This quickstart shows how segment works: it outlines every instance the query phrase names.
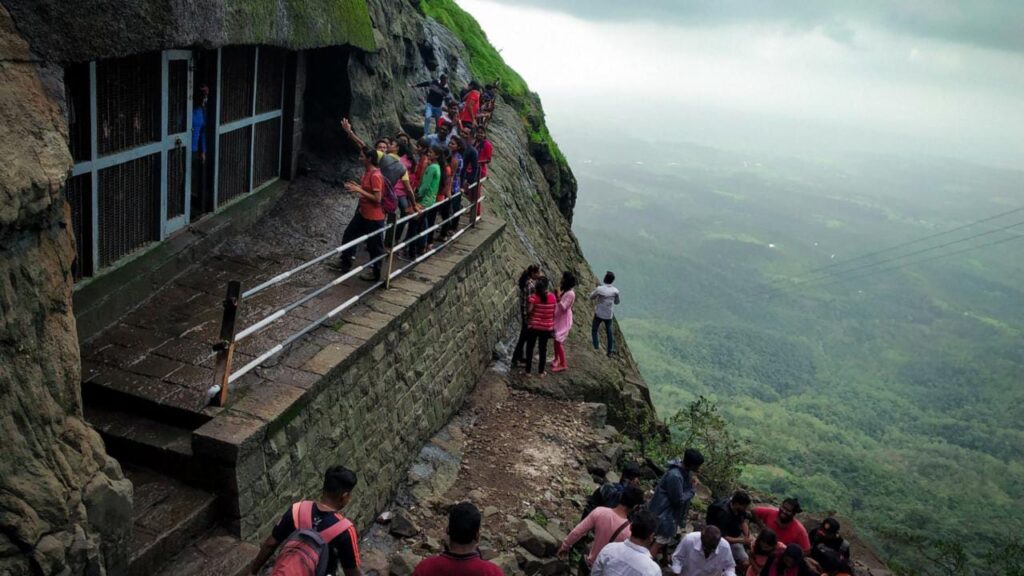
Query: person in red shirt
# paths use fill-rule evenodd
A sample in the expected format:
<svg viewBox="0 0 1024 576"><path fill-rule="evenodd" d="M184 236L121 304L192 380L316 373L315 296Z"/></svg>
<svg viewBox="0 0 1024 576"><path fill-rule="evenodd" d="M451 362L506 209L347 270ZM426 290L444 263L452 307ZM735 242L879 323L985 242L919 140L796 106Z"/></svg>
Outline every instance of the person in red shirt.
<svg viewBox="0 0 1024 576"><path fill-rule="evenodd" d="M469 88L463 97L461 111L458 118L463 125L475 125L479 109L480 101L480 85L475 80L470 82Z"/></svg>
<svg viewBox="0 0 1024 576"><path fill-rule="evenodd" d="M555 295L549 292L549 280L542 275L536 282L534 292L528 299L528 326L526 346L526 373L530 375L532 368L534 347L539 342L539 355L538 374L544 377L546 368L548 340L553 336L555 309L557 300Z"/></svg>
<svg viewBox="0 0 1024 576"><path fill-rule="evenodd" d="M777 535L778 541L784 544L797 544L806 554L811 548L808 532L795 515L803 511L797 498L788 498L782 502L779 508L768 506L758 506L753 509L755 521L763 527L771 529Z"/></svg>
<svg viewBox="0 0 1024 576"><path fill-rule="evenodd" d="M442 554L425 559L418 564L413 572L413 576L504 576L503 572L496 564L482 559L478 549L480 539L481 515L476 506L469 502L463 502L452 507L449 516L448 530L449 542L447 549Z"/></svg>
<svg viewBox="0 0 1024 576"><path fill-rule="evenodd" d="M383 176L379 168L379 156L375 150L365 146L360 153L360 160L365 168L360 184L353 181L346 182L344 186L345 190L358 196L358 208L343 235L342 242L346 243L363 235L382 230L385 224L385 214L382 207L384 184ZM373 235L365 241L371 260L384 254L383 233ZM346 273L351 269L355 256L356 247L350 247L341 254L340 263L330 266L334 269ZM360 276L361 279L369 281L379 281L381 276L381 261L379 260L373 264L371 273Z"/></svg>
<svg viewBox="0 0 1024 576"><path fill-rule="evenodd" d="M488 176L488 168L493 156L493 147L491 142L487 139L485 126L481 125L476 128L474 146L478 152L479 178L481 181L478 185L477 195L483 195L484 184L483 180ZM483 203L477 205L477 216L482 216Z"/></svg>

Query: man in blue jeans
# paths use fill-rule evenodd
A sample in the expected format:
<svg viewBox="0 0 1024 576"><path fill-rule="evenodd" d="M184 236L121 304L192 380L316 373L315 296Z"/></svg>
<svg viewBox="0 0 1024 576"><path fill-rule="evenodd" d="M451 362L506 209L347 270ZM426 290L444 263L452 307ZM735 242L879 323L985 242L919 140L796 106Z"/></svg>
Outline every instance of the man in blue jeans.
<svg viewBox="0 0 1024 576"><path fill-rule="evenodd" d="M596 301L595 312L592 324L592 338L594 349L599 351L600 347L598 333L601 322L605 324L607 339L607 354L610 358L614 352L614 340L612 327L613 313L613 306L620 303L619 290L612 285L615 279L614 273L608 270L604 277L603 283L590 293L590 299Z"/></svg>
<svg viewBox="0 0 1024 576"><path fill-rule="evenodd" d="M443 107L445 99L451 96L448 84L448 79L445 74L441 74L438 80L432 80L410 85L413 88L427 88L426 102L424 112L424 136L430 135L430 128L432 124L436 124L437 120L443 115Z"/></svg>

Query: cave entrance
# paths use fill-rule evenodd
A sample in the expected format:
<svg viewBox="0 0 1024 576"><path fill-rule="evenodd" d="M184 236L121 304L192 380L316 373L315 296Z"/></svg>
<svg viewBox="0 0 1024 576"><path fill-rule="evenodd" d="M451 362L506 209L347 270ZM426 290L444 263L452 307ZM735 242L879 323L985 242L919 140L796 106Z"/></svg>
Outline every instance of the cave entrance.
<svg viewBox="0 0 1024 576"><path fill-rule="evenodd" d="M330 47L311 51L307 54L306 88L305 92L303 122L304 126L304 151L319 158L328 159L335 156L350 145L339 127L339 120L350 115L352 99L348 66L351 50L344 47Z"/></svg>

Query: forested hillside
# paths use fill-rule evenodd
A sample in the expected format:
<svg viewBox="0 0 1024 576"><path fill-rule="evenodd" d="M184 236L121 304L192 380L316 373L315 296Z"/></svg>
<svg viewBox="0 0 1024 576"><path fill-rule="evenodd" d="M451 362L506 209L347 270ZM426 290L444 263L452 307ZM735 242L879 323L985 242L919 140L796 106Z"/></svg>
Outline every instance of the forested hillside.
<svg viewBox="0 0 1024 576"><path fill-rule="evenodd" d="M1024 518L1024 339L1024 211L894 250L886 249L1024 206L1024 173L937 160L855 156L817 162L726 153L690 145L617 143L616 150L636 150L636 157L595 153L593 140L575 148L573 138L561 138L581 182L575 229L595 270L614 269L624 298L619 317L661 413L670 414L701 394L715 399L740 437L751 446L752 462L742 473L746 484L779 495L799 495L808 509L848 514L884 552L906 557L909 552L881 534L894 531L959 540L977 554L990 543L1021 534ZM656 160L639 152L656 149ZM848 259L882 252L844 265ZM590 158L572 154L585 148Z"/></svg>

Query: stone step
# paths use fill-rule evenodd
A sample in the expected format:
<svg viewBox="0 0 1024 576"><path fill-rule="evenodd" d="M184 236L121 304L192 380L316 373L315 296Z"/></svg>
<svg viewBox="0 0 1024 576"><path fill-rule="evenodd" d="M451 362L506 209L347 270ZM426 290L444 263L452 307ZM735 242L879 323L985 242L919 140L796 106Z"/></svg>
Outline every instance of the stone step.
<svg viewBox="0 0 1024 576"><path fill-rule="evenodd" d="M130 411L116 408L107 403L93 402L85 402L84 409L85 418L103 437L108 452L121 462L147 467L189 484L212 490L216 489L215 481L193 457L192 446L192 428L172 425Z"/></svg>
<svg viewBox="0 0 1024 576"><path fill-rule="evenodd" d="M129 576L149 576L194 543L202 535L214 528L216 516L216 497L212 494L189 486L150 469L122 463L125 474L133 483L133 538L129 561Z"/></svg>
<svg viewBox="0 0 1024 576"><path fill-rule="evenodd" d="M258 551L258 547L252 544L246 543L230 535L223 528L215 528L201 535L193 544L182 551L156 572L154 576L245 576L251 563Z"/></svg>

